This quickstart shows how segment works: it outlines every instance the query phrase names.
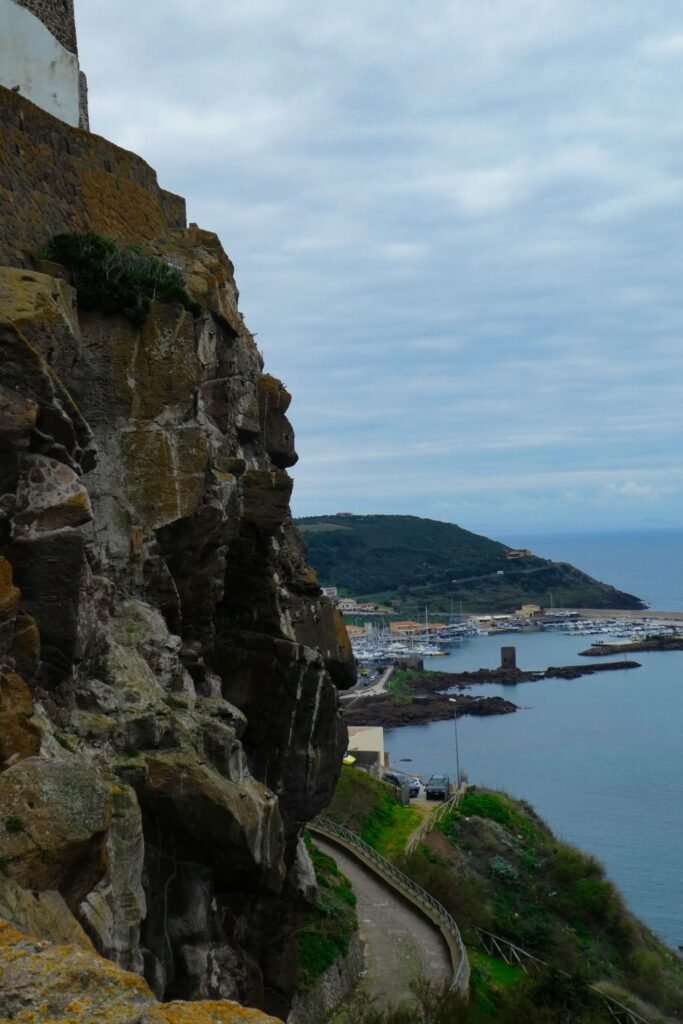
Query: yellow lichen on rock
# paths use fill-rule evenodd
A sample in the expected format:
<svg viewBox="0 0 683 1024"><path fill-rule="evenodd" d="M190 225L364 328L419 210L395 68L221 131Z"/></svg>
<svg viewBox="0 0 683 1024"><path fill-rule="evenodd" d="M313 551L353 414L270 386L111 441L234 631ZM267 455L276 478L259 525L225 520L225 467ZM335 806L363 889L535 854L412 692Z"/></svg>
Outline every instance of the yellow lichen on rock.
<svg viewBox="0 0 683 1024"><path fill-rule="evenodd" d="M106 835L111 822L111 795L102 780L85 764L34 757L22 760L0 774L0 820L14 822L14 828L0 830L0 854L5 860L7 874L20 885L35 891L58 890L72 906L77 906L103 875L107 866Z"/></svg>
<svg viewBox="0 0 683 1024"><path fill-rule="evenodd" d="M199 429L192 426L163 430L137 422L133 429L123 433L120 442L121 459L125 473L123 482L126 494L144 526L156 528L176 519L189 516L195 511L200 499L208 455L206 437Z"/></svg>
<svg viewBox="0 0 683 1024"><path fill-rule="evenodd" d="M238 295L234 279L234 267L216 234L193 225L181 231L169 232L163 247L164 254L176 264L182 266L186 284L191 293L209 309L224 320L232 330L244 336L244 340L252 340L245 328L237 307Z"/></svg>
<svg viewBox="0 0 683 1024"><path fill-rule="evenodd" d="M6 919L19 931L31 937L46 940L57 945L66 945L79 947L91 953L95 952L94 946L79 923L71 912L62 896L54 890L38 893L24 889L5 876L0 874L0 918Z"/></svg>
<svg viewBox="0 0 683 1024"><path fill-rule="evenodd" d="M13 322L22 330L39 322L41 329L50 331L61 321L65 321L71 330L77 330L75 308L75 293L66 280L40 273L3 266L0 270L0 307L5 317Z"/></svg>
<svg viewBox="0 0 683 1024"><path fill-rule="evenodd" d="M119 1024L131 1024L140 1020L141 1010L156 1001L145 981L138 975L123 971L110 961L77 947L55 945L26 936L0 919L0 1022L13 1021L20 1024L46 1024L50 1021L65 1023L76 1020L81 1024L110 1021Z"/></svg>
<svg viewBox="0 0 683 1024"><path fill-rule="evenodd" d="M158 1004L147 984L139 975L126 971L91 951L71 945L54 945L23 934L0 918L0 1024L93 1024L280 1024L278 1019L235 1003L226 1001Z"/></svg>
<svg viewBox="0 0 683 1024"><path fill-rule="evenodd" d="M222 1001L220 1002L198 1002L188 1003L176 1002L155 1007L145 1012L142 1018L141 1024L281 1024L280 1019L266 1015L257 1010L231 1002Z"/></svg>
<svg viewBox="0 0 683 1024"><path fill-rule="evenodd" d="M0 767L34 755L38 752L40 745L40 732L30 720L33 713L33 702L29 688L22 678L15 673L0 673Z"/></svg>
<svg viewBox="0 0 683 1024"><path fill-rule="evenodd" d="M8 614L17 604L21 595L19 589L13 585L13 577L12 568L9 562L4 558L0 556L0 616Z"/></svg>

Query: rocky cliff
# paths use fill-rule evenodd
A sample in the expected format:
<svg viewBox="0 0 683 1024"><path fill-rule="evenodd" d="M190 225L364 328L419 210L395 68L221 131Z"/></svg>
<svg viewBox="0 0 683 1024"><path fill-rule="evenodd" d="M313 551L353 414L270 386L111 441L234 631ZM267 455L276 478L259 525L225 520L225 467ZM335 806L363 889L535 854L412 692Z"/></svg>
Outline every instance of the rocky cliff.
<svg viewBox="0 0 683 1024"><path fill-rule="evenodd" d="M0 916L41 940L74 943L144 977L159 1000L240 999L284 1016L297 981L290 928L311 878L301 828L331 798L346 737L337 708L337 689L353 682L353 663L345 629L308 568L289 512L295 437L286 415L291 398L280 382L264 373L262 359L238 309L232 266L215 235L184 223L183 201L160 190L153 173L140 159L104 141L57 122L21 98L0 89L0 198L13 200L0 226L0 415ZM83 309L64 269L35 257L56 231L98 231L124 243L136 243L181 270L187 289L203 308L197 317L177 303L154 302L142 326L122 314Z"/></svg>

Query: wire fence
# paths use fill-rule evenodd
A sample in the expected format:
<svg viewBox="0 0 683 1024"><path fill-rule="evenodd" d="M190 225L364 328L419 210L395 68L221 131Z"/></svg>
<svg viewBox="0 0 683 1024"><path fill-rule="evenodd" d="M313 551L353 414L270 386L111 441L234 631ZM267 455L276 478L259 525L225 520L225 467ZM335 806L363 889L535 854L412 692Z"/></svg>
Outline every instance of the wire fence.
<svg viewBox="0 0 683 1024"><path fill-rule="evenodd" d="M508 940L482 929L472 926L468 931L489 955L502 959L505 963L511 966L518 966L527 974L547 968L549 964ZM600 998L613 1019L621 1024L651 1024L651 1022L617 1000L601 991L596 985L590 987Z"/></svg>

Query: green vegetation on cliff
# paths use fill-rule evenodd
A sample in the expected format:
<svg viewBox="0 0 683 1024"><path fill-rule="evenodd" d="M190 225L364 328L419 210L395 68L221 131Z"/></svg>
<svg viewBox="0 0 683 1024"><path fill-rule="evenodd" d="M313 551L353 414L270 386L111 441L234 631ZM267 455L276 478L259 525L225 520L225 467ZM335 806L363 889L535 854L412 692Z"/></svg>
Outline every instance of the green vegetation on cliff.
<svg viewBox="0 0 683 1024"><path fill-rule="evenodd" d="M91 232L81 234L57 234L41 253L44 258L61 264L68 269L77 292L79 305L85 309L98 309L107 314L122 313L138 324L144 323L152 301L177 302L196 317L201 313L201 307L186 291L181 272L164 260L144 251L139 245L124 245Z"/></svg>
<svg viewBox="0 0 683 1024"><path fill-rule="evenodd" d="M434 612L446 613L452 607L469 611L511 611L528 602L547 604L553 603L557 607L579 607L636 609L644 607L640 599L594 579L568 564L553 562L532 555L512 560L507 557L509 547L451 524L411 516L357 515L332 515L298 519L297 524L308 546L308 559L317 571L322 585L335 585L358 597L393 603L403 615L423 615L425 606Z"/></svg>
<svg viewBox="0 0 683 1024"><path fill-rule="evenodd" d="M558 840L528 805L501 793L472 788L459 807L448 812L408 857L397 852L397 842L389 855L411 877L437 898L456 919L470 951L473 996L471 1005L443 1021L474 1021L582 1022L605 1020L602 1003L590 987L595 986L638 1011L649 1021L683 1014L683 965L628 909L596 859ZM366 829L364 838L374 845L367 823L375 820L385 806L387 787L356 769L347 769L327 814L339 822ZM472 929L481 928L511 942L548 964L532 980L483 952ZM405 1018L378 1015L364 1024L399 1024ZM390 845L382 835L385 854Z"/></svg>
<svg viewBox="0 0 683 1024"><path fill-rule="evenodd" d="M311 843L310 838L306 836L306 843L315 871L318 888L315 906L297 929L296 935L299 971L299 991L306 991L312 987L320 975L340 957L348 953L352 937L356 934L358 926L355 910L356 898L349 882L339 870L335 862Z"/></svg>

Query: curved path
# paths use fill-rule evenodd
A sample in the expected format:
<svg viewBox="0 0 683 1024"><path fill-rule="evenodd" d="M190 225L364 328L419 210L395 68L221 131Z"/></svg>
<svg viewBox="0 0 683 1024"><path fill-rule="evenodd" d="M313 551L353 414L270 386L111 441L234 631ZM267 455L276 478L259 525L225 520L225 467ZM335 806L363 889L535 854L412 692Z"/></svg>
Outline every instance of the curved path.
<svg viewBox="0 0 683 1024"><path fill-rule="evenodd" d="M350 881L357 898L357 910L360 934L364 949L365 971L357 991L377 998L379 1005L395 1004L410 994L409 985L415 977L423 975L438 986L447 985L452 981L453 969L449 949L440 931L389 887L381 882L348 853L316 835L314 839L315 845L332 858Z"/></svg>

